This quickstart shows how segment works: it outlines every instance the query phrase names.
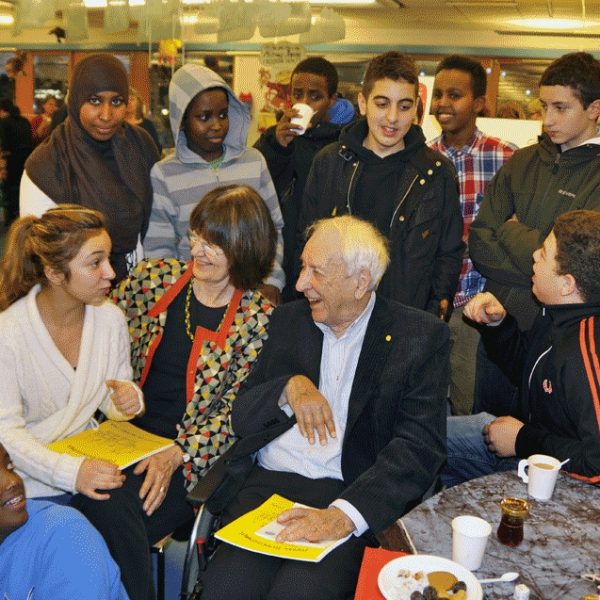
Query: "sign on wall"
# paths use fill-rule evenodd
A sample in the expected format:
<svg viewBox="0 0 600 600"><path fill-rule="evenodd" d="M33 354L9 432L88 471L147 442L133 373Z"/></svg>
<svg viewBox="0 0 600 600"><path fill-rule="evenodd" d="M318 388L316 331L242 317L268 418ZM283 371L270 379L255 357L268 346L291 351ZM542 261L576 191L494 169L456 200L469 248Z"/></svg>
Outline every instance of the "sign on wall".
<svg viewBox="0 0 600 600"><path fill-rule="evenodd" d="M261 91L261 98L259 102L258 123L258 129L262 132L276 123L276 113L288 106L288 90L291 74L294 68L305 56L305 50L303 46L286 42L263 44L260 56L260 63L259 76Z"/></svg>

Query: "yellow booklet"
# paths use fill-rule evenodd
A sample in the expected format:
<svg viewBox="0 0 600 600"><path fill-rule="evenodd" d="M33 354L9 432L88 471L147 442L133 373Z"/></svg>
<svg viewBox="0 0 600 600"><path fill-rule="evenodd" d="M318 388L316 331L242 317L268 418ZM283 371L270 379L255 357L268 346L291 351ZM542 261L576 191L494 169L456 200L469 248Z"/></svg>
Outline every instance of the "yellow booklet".
<svg viewBox="0 0 600 600"><path fill-rule="evenodd" d="M90 458L106 460L115 464L122 469L173 445L173 440L149 433L127 422L108 420L100 424L98 428L89 429L77 434L49 444L48 448L56 452L63 453L78 457L83 456Z"/></svg>
<svg viewBox="0 0 600 600"><path fill-rule="evenodd" d="M286 510L296 507L308 508L304 505L299 504L278 495L274 494L259 507L245 514L216 532L215 537L223 541L250 551L288 559L313 562L319 562L332 550L347 540L350 536L335 540L327 540L316 543L305 541L298 541L291 543L279 543L275 539L284 526L277 523L277 517Z"/></svg>

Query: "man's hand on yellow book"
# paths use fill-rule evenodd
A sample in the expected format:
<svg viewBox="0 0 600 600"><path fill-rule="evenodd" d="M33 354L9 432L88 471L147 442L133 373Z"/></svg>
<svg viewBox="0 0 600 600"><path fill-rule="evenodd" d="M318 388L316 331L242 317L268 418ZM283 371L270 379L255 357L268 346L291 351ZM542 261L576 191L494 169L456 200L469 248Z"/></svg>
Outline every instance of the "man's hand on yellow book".
<svg viewBox="0 0 600 600"><path fill-rule="evenodd" d="M139 493L140 499L144 500L143 509L149 517L155 512L165 499L170 483L172 475L179 466L183 465L183 452L178 445L174 445L139 462L134 470L134 474L139 475L146 471L146 475Z"/></svg>
<svg viewBox="0 0 600 600"><path fill-rule="evenodd" d="M324 540L336 540L346 537L355 530L355 525L345 513L335 506L325 509L292 508L280 514L277 521L286 526L275 539L279 542L291 542L305 539L311 542L318 542Z"/></svg>
<svg viewBox="0 0 600 600"><path fill-rule="evenodd" d="M125 477L116 465L103 460L93 459L85 459L78 470L75 487L77 491L95 500L109 500L110 494L97 492L97 489L106 490L120 488L123 484Z"/></svg>

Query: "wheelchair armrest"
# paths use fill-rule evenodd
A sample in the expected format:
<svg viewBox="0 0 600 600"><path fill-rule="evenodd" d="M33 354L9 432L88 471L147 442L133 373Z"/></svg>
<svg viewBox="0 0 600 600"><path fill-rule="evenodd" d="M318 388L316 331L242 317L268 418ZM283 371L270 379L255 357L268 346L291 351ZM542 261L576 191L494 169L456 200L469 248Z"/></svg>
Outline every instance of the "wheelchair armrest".
<svg viewBox="0 0 600 600"><path fill-rule="evenodd" d="M238 441L214 462L195 487L187 496L188 501L195 507L206 503L211 513L219 514L234 497L242 486L253 465L252 455L290 427L290 421L286 421L266 430L262 430Z"/></svg>
<svg viewBox="0 0 600 600"><path fill-rule="evenodd" d="M235 457L235 446L233 446L215 462L201 479L196 486L187 496L187 500L195 507L206 504L210 512L215 515L220 514L227 504L235 497L245 481L253 465L253 460L251 456Z"/></svg>
<svg viewBox="0 0 600 600"><path fill-rule="evenodd" d="M223 456L212 465L204 476L200 479L196 485L187 495L187 500L192 506L197 507L207 503L208 501L215 493L224 480L227 473L224 463Z"/></svg>

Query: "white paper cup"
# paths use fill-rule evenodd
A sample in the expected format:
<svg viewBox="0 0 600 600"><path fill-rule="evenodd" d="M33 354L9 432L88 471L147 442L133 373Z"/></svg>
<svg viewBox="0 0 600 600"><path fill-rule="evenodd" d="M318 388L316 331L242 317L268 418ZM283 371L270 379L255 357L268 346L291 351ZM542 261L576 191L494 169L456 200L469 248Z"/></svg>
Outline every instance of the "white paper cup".
<svg viewBox="0 0 600 600"><path fill-rule="evenodd" d="M463 515L453 519L452 524L453 537L452 540L452 560L460 564L464 567L472 571L477 569L481 566L487 543L491 530L491 525L486 521L478 517L473 516Z"/></svg>
<svg viewBox="0 0 600 600"><path fill-rule="evenodd" d="M307 104L303 103L295 103L292 108L296 109L300 113L291 119L291 123L294 124L298 135L304 134L315 112L312 107Z"/></svg>
<svg viewBox="0 0 600 600"><path fill-rule="evenodd" d="M528 494L532 497L542 501L549 500L552 496L560 468L560 461L553 457L539 454L535 454L526 459L522 459L519 463L518 468L518 475L524 482L528 484Z"/></svg>

